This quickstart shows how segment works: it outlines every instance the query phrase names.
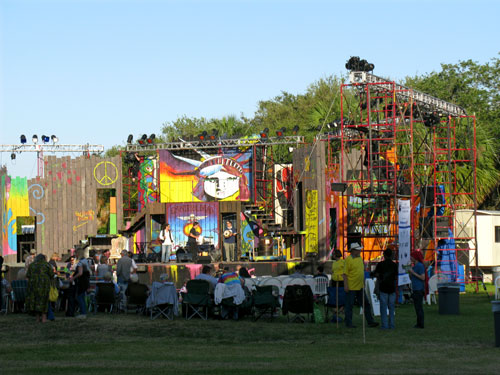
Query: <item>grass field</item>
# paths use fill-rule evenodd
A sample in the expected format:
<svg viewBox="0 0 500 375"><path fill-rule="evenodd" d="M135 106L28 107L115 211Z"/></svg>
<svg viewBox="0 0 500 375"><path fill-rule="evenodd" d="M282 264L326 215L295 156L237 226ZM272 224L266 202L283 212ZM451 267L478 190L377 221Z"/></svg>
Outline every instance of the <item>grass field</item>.
<svg viewBox="0 0 500 375"><path fill-rule="evenodd" d="M101 313L82 320L59 317L53 322L38 325L31 316L14 314L0 317L0 374L164 374L335 374L339 373L402 374L430 374L469 373L500 374L500 348L494 348L493 316L490 303L485 293L460 295L460 315L438 315L438 305L425 306L426 329L422 330L414 329L415 316L412 304L400 306L396 308L396 331L382 331L377 328L367 328L365 345L360 316L354 318L357 329L336 328L336 324L289 323L282 317L274 322L264 321L253 322L247 319L240 321L185 321L179 317L172 321L161 319L151 321L146 317L133 314L110 315Z"/></svg>

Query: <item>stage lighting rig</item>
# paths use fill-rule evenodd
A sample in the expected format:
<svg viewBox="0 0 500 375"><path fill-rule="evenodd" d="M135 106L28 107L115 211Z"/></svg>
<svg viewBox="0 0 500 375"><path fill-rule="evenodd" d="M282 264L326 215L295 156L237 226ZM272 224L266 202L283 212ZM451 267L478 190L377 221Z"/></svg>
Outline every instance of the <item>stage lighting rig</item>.
<svg viewBox="0 0 500 375"><path fill-rule="evenodd" d="M24 134L20 136L20 140L21 144L26 144L27 142L25 135Z"/></svg>
<svg viewBox="0 0 500 375"><path fill-rule="evenodd" d="M145 145L147 139L147 135L145 134L143 134L141 138L138 141L139 144L141 145Z"/></svg>
<svg viewBox="0 0 500 375"><path fill-rule="evenodd" d="M130 133L127 139L127 144L132 144L133 140L133 135L131 134Z"/></svg>
<svg viewBox="0 0 500 375"><path fill-rule="evenodd" d="M57 136L56 135L52 135L51 138L51 139L53 143L54 144L58 143L59 140Z"/></svg>
<svg viewBox="0 0 500 375"><path fill-rule="evenodd" d="M260 132L260 138L265 140L266 139L268 138L269 128L266 127L263 131Z"/></svg>
<svg viewBox="0 0 500 375"><path fill-rule="evenodd" d="M278 138L282 138L283 137L285 132L286 132L286 128L284 127L282 127L276 131L276 135Z"/></svg>
<svg viewBox="0 0 500 375"><path fill-rule="evenodd" d="M346 62L345 66L347 70L354 71L368 72L374 70L374 64L370 63L368 63L366 59L361 59L357 56L353 56Z"/></svg>
<svg viewBox="0 0 500 375"><path fill-rule="evenodd" d="M148 139L147 137L147 143L149 144L153 144L156 137L154 133L153 134L152 133Z"/></svg>
<svg viewBox="0 0 500 375"><path fill-rule="evenodd" d="M38 142L38 138L36 134L32 136L32 140L33 144L37 144Z"/></svg>

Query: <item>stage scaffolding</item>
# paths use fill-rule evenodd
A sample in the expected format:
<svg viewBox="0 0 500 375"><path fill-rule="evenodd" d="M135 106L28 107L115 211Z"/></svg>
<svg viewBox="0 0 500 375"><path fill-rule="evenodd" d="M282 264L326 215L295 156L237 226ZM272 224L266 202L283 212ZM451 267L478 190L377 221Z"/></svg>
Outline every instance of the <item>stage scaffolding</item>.
<svg viewBox="0 0 500 375"><path fill-rule="evenodd" d="M330 153L340 153L339 157L329 155L329 169L337 162L340 169L340 182L347 185L342 201L343 209L347 214L346 228L340 228L347 232L346 248L350 242L363 241L365 259L376 259L389 244L398 241L398 200L411 200L411 249L421 249L425 254L425 259L434 265L440 278L456 281L459 277L458 262L463 264L477 267L476 216L477 205L476 192L476 124L474 116L467 116L462 108L365 72L351 72L351 83L341 85L341 115L339 130L327 136ZM467 221L456 219L457 210L468 210L474 212Z"/></svg>

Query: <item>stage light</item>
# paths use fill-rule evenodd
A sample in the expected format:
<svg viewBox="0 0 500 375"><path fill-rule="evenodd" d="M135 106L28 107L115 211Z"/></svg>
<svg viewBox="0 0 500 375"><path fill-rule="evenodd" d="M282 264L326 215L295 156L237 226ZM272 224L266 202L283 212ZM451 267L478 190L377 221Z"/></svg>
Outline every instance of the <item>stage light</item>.
<svg viewBox="0 0 500 375"><path fill-rule="evenodd" d="M153 144L154 142L154 140L156 137L154 133L153 134L152 133L148 139L147 138L147 143L149 144Z"/></svg>
<svg viewBox="0 0 500 375"><path fill-rule="evenodd" d="M300 129L298 125L295 125L292 130L293 135L297 135L299 131L299 129Z"/></svg>
<svg viewBox="0 0 500 375"><path fill-rule="evenodd" d="M294 148L290 146L288 149L289 153L292 153L294 150Z"/></svg>
<svg viewBox="0 0 500 375"><path fill-rule="evenodd" d="M58 141L59 141L57 136L56 135L52 135L51 137L52 141L54 144L58 143Z"/></svg>
<svg viewBox="0 0 500 375"><path fill-rule="evenodd" d="M147 135L145 134L143 134L141 138L138 141L138 142L140 145L144 145L147 139Z"/></svg>
<svg viewBox="0 0 500 375"><path fill-rule="evenodd" d="M32 142L35 144L39 143L38 142L38 138L36 134L32 136Z"/></svg>
<svg viewBox="0 0 500 375"><path fill-rule="evenodd" d="M433 127L440 123L440 117L438 113L434 112L430 113L425 113L423 116L423 121L425 126L428 127Z"/></svg>
<svg viewBox="0 0 500 375"><path fill-rule="evenodd" d="M199 141L203 141L206 140L207 134L208 134L207 131L203 131L202 133L198 135L198 139Z"/></svg>
<svg viewBox="0 0 500 375"><path fill-rule="evenodd" d="M268 134L269 130L267 127L262 131L260 132L260 136L262 139L266 139L268 138Z"/></svg>
<svg viewBox="0 0 500 375"><path fill-rule="evenodd" d="M43 135L42 136L42 141L44 144L50 142L50 140L49 136Z"/></svg>
<svg viewBox="0 0 500 375"><path fill-rule="evenodd" d="M351 71L361 71L366 72L373 71L374 69L374 64L367 62L367 60L363 59L361 59L357 56L352 56L346 63L345 65L346 69L350 70Z"/></svg>
<svg viewBox="0 0 500 375"><path fill-rule="evenodd" d="M282 138L286 130L286 128L284 127L282 127L276 131L276 134L278 138Z"/></svg>
<svg viewBox="0 0 500 375"><path fill-rule="evenodd" d="M216 140L216 139L218 136L218 131L217 129L213 129L212 132L213 133L209 136L210 140Z"/></svg>
<svg viewBox="0 0 500 375"><path fill-rule="evenodd" d="M134 135L130 134L127 139L127 143L130 144L133 142L133 136Z"/></svg>
<svg viewBox="0 0 500 375"><path fill-rule="evenodd" d="M20 136L20 140L21 144L26 144L27 141L25 136L24 134Z"/></svg>
<svg viewBox="0 0 500 375"><path fill-rule="evenodd" d="M11 160L15 160L16 158L16 154L15 153L11 153Z"/></svg>

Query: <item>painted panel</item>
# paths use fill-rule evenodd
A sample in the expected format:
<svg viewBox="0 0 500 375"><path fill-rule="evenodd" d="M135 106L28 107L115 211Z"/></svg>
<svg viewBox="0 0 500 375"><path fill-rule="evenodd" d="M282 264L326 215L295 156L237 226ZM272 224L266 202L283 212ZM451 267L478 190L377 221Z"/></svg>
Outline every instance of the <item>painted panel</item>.
<svg viewBox="0 0 500 375"><path fill-rule="evenodd" d="M306 190L306 253L318 253L318 190Z"/></svg>
<svg viewBox="0 0 500 375"><path fill-rule="evenodd" d="M293 170L292 165L278 165L278 164L274 166L275 179L274 180L275 187L274 187L276 195L275 202L275 211L276 215L275 222L281 224L286 221L284 215L286 215L286 210L290 208L292 209L291 204L293 192Z"/></svg>
<svg viewBox="0 0 500 375"><path fill-rule="evenodd" d="M192 155L188 157L178 155L166 150L160 150L160 190L162 203L185 202L230 201L248 201L250 197L251 165L251 153L248 149L242 152L236 149L235 151L225 150L224 154L210 155L200 151L196 158Z"/></svg>
<svg viewBox="0 0 500 375"><path fill-rule="evenodd" d="M141 158L138 174L138 211L141 212L145 207L148 203L155 202L159 201L157 181L156 175L157 167L157 161L153 158Z"/></svg>
<svg viewBox="0 0 500 375"><path fill-rule="evenodd" d="M3 255L17 254L17 216L29 216L30 214L28 199L27 178L18 177L14 178L3 174L1 181L3 195L4 199L2 212L3 216L2 224L2 241Z"/></svg>
<svg viewBox="0 0 500 375"><path fill-rule="evenodd" d="M178 203L167 204L167 220L171 227L173 237L175 245L185 246L188 238L188 234L192 227L193 221L198 221L202 231L200 240L205 244L213 244L217 249L219 238L218 219L219 211L217 202L209 203L188 203L176 204Z"/></svg>

